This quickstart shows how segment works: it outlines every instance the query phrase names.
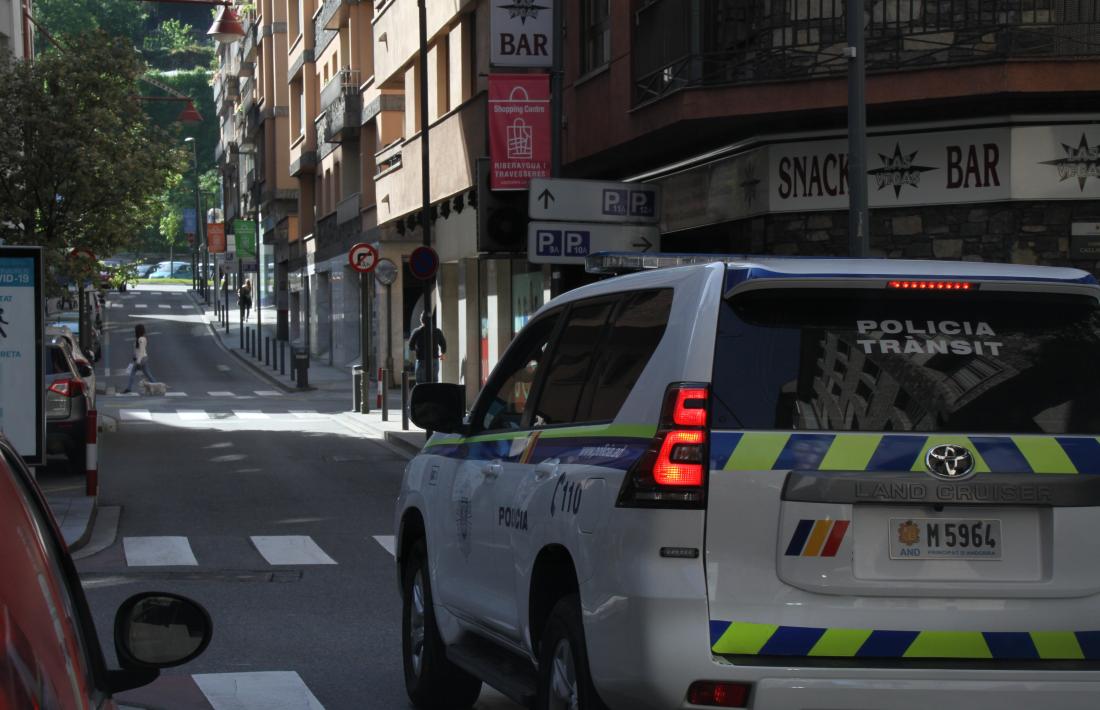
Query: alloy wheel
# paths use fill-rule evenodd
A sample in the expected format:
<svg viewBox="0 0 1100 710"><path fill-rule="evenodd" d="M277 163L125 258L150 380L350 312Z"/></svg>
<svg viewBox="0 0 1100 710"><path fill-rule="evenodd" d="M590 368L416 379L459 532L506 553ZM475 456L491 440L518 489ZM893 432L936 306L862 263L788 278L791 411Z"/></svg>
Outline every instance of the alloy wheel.
<svg viewBox="0 0 1100 710"><path fill-rule="evenodd" d="M553 654L548 703L549 710L578 710L579 706L575 664L569 640L563 638L559 640Z"/></svg>
<svg viewBox="0 0 1100 710"><path fill-rule="evenodd" d="M411 601L409 609L410 621L409 627L410 641L410 659L413 671L416 677L420 677L423 663L425 632L425 593L422 572L418 570L413 580L411 595Z"/></svg>

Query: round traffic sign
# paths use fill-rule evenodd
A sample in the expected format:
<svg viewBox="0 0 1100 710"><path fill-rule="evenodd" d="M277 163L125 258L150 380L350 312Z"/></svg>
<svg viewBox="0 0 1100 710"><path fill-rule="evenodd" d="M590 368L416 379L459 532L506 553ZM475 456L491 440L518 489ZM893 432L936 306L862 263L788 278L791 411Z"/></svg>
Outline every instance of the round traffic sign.
<svg viewBox="0 0 1100 710"><path fill-rule="evenodd" d="M396 281L397 275L397 266L392 260L385 258L379 259L374 272L378 282L385 286L391 285Z"/></svg>
<svg viewBox="0 0 1100 710"><path fill-rule="evenodd" d="M428 280L434 277L437 272L439 265L439 258L437 253L433 248L426 246L420 246L413 250L409 258L409 266L413 276L420 280Z"/></svg>
<svg viewBox="0 0 1100 710"><path fill-rule="evenodd" d="M356 243L349 251L348 257L350 265L356 270L362 273L366 273L372 271L378 263L379 259L378 251L369 243Z"/></svg>

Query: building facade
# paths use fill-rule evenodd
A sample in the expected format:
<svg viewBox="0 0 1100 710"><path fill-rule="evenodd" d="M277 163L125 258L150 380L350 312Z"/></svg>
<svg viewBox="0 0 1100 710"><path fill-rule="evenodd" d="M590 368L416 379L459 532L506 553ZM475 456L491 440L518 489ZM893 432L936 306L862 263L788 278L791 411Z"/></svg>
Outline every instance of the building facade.
<svg viewBox="0 0 1100 710"><path fill-rule="evenodd" d="M32 58L34 53L33 40L33 27L30 20L32 13L32 0L0 0L0 54L10 54L11 56L28 60Z"/></svg>
<svg viewBox="0 0 1100 710"><path fill-rule="evenodd" d="M426 128L430 153L429 216L440 265L431 306L449 344L441 379L465 383L472 397L516 331L551 296L590 280L579 265L533 265L526 259L526 191L500 192L488 188L489 74L545 72L492 66L489 0L427 2L427 62L419 61L418 0L262 0L237 60L223 54L223 78L237 71L239 100L223 87L223 156L231 156L249 128L262 138L260 203L266 276L279 316L279 335L308 347L314 359L341 366L363 362L360 321L364 287L369 295L369 365L397 372L412 365L405 343L424 306L422 285L408 269L408 255L422 242L423 176L420 168ZM667 252L833 255L848 254L847 44L844 0L582 0L564 3L562 177L649 182L661 186L660 249ZM1100 271L1100 93L1100 8L1095 0L863 0L867 74L869 232L872 255L1068 264ZM396 281L387 287L350 269L348 249L365 240L398 266ZM257 97L242 121L231 107L252 92ZM421 115L420 79L428 85L427 115ZM529 9L549 13L550 1Z"/></svg>

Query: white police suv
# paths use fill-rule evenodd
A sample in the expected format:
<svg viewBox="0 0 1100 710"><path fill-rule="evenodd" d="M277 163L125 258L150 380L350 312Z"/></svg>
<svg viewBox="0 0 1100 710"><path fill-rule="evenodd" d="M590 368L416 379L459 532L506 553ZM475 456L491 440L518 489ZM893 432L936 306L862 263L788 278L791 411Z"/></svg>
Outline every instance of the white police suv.
<svg viewBox="0 0 1100 710"><path fill-rule="evenodd" d="M518 334L467 415L460 385L419 385L412 394L413 421L436 432L407 467L396 510L397 560L404 603L403 650L408 694L419 708L470 708L484 681L522 703L542 708L997 709L1100 708L1100 287L1090 274L1072 269L947 262L607 255L589 260L648 269L576 289L548 303ZM683 261L710 261L675 268L648 268Z"/></svg>

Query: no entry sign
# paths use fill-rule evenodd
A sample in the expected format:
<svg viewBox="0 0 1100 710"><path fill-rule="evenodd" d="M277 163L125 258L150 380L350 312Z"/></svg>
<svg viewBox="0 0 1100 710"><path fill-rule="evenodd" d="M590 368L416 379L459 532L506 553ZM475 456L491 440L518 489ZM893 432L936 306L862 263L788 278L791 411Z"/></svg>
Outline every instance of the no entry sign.
<svg viewBox="0 0 1100 710"><path fill-rule="evenodd" d="M349 251L349 264L356 270L362 273L367 273L373 270L377 266L379 259L378 251L371 245L367 243L356 243Z"/></svg>

